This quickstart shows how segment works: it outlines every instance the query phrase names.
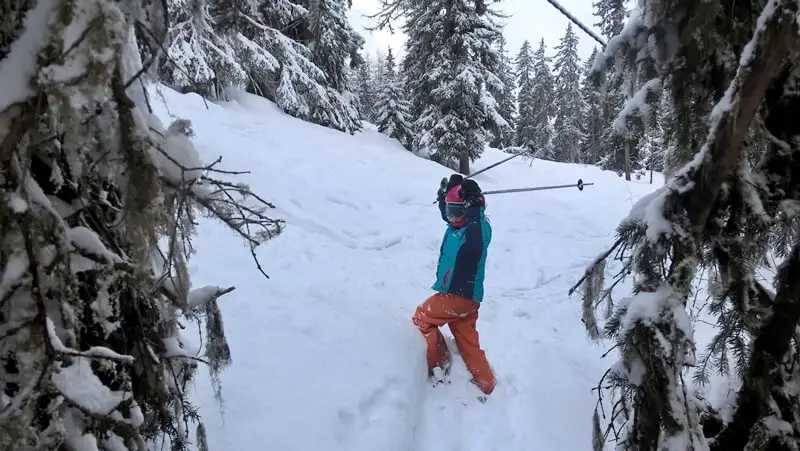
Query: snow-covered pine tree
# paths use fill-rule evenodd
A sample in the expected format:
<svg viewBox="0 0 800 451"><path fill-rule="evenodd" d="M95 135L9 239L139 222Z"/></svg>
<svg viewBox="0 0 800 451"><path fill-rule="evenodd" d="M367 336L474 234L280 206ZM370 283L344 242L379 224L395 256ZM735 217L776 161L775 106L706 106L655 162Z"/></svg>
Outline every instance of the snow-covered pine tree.
<svg viewBox="0 0 800 451"><path fill-rule="evenodd" d="M601 153L602 140L604 133L602 110L603 99L602 95L603 91L598 89L596 80L591 69L598 52L597 48L595 48L584 66L582 85L582 97L584 105L582 122L584 127L584 135L581 145L582 162L590 164L594 164L600 161Z"/></svg>
<svg viewBox="0 0 800 451"><path fill-rule="evenodd" d="M604 37L609 38L616 36L622 31L627 19L628 15L626 7L626 0L597 0L592 3L594 10L594 15L599 18L599 22L595 23Z"/></svg>
<svg viewBox="0 0 800 451"><path fill-rule="evenodd" d="M246 86L248 81L247 73L237 60L236 52L231 42L230 34L220 32L210 12L211 5L215 0L171 0L167 2L169 13L169 38L164 61L160 66L159 71L161 80L178 90L183 91L190 89L205 97L214 98L223 97L223 88L233 86Z"/></svg>
<svg viewBox="0 0 800 451"><path fill-rule="evenodd" d="M529 41L525 39L515 60L515 65L518 88L517 95L518 116L515 124L515 144L523 148L532 155L536 155L535 136L534 124L536 123L534 109L534 80L534 69L531 49Z"/></svg>
<svg viewBox="0 0 800 451"><path fill-rule="evenodd" d="M381 87L375 107L376 124L379 131L397 140L407 149L411 150L414 135L410 115L410 106L405 97L402 78L396 69L396 65L391 48L389 48L385 64L385 71L382 77L383 83Z"/></svg>
<svg viewBox="0 0 800 451"><path fill-rule="evenodd" d="M381 49L376 50L374 55L365 55L365 59L369 60L370 68L370 78L374 92L378 91L382 85L382 77L386 70L385 65L387 56ZM395 67L395 72L397 72L397 67Z"/></svg>
<svg viewBox="0 0 800 451"><path fill-rule="evenodd" d="M584 138L583 127L581 123L584 106L581 90L581 66L577 48L578 44L578 38L570 21L567 27L564 37L560 41L554 61L555 81L554 93L556 108L554 126L553 149L556 161L569 162L579 162L583 160L581 153L581 143Z"/></svg>
<svg viewBox="0 0 800 451"><path fill-rule="evenodd" d="M497 46L499 57L498 66L495 71L503 86L503 90L493 90L492 94L495 98L497 102L499 114L505 119L508 125L498 130L493 130L493 137L489 144L493 147L502 149L514 145L514 129L513 125L516 121L517 112L515 95L516 85L513 62L508 53L507 46L507 42L505 36L501 33L497 42Z"/></svg>
<svg viewBox="0 0 800 451"><path fill-rule="evenodd" d="M311 12L304 6L290 0L225 0L201 0L194 2L171 0L170 14L177 22L171 29L166 61L162 63L160 73L164 81L183 91L194 91L218 97L229 88L246 89L274 101L286 113L305 120L340 130L352 132L361 128L358 110L353 103L353 96L343 87L346 65L330 76L313 61L315 57L305 43L313 41L318 49L324 46L320 43L327 34L321 26L315 28L323 37L314 40L307 23ZM327 70L333 70L335 62L342 61L341 52L324 60ZM358 46L357 38L351 37L351 45ZM339 22L319 19L319 23Z"/></svg>
<svg viewBox="0 0 800 451"><path fill-rule="evenodd" d="M661 100L656 110L653 114L654 117L652 123L647 126L640 142L638 154L638 159L639 167L637 171L637 179L644 175L648 175L651 184L653 181L653 171L663 172L667 145L665 138L665 118L671 112L669 101L667 96L662 94Z"/></svg>
<svg viewBox="0 0 800 451"><path fill-rule="evenodd" d="M800 447L800 397L794 387L800 380L800 354L797 350L797 332L800 321L800 208L800 122L785 119L800 114L798 4L790 0L732 3L719 0L699 3L687 0L643 0L622 32L609 42L599 66L611 65L616 54L636 56L626 61L635 68L642 87L624 109L653 109L658 97L649 95L665 83L676 118L665 133L672 136L669 151L675 154L668 162L675 165L667 185L640 200L618 228L619 240L588 269L584 281L584 320L593 338L601 336L594 310L602 301L613 312L604 327L606 336L614 339L620 356L601 385L610 387L611 396L604 392L612 433L605 435L599 412L595 412L596 449L600 450L605 438L618 437L618 450L650 450L677 448L684 450L791 450ZM716 318L717 333L703 354L696 358L692 324L687 311L687 298L698 285L697 273L710 273L711 281L703 291L711 298L707 314ZM710 368L728 373L739 388L725 418L699 397L684 370L695 366L696 383L707 383ZM633 273L633 295L616 302L610 297L613 287L602 290L605 260L612 252L622 263L619 275ZM756 133L769 144L752 147L748 137ZM762 279L767 270L775 274L771 285Z"/></svg>
<svg viewBox="0 0 800 451"><path fill-rule="evenodd" d="M626 148L629 152L631 147L626 147L624 137L615 131L612 125L625 104L626 94L624 90L625 71L614 71L613 73L600 75L594 73L592 77L601 96L601 103L600 107L603 124L603 134L601 142L601 155L597 163L600 167L622 173L629 167L630 157L625 154ZM593 3L595 16L599 18L599 22L595 23L606 39L610 39L619 34L623 28L628 14L624 0L598 0ZM616 60L621 60L622 56L618 55Z"/></svg>
<svg viewBox="0 0 800 451"><path fill-rule="evenodd" d="M498 65L499 57L495 44L500 35L500 28L496 21L496 14L486 2L470 0L386 0L384 23L398 13L405 14L406 56L403 64L407 78L416 134L414 147L416 151L464 174L469 174L469 164L482 153L491 135L490 130L506 127L507 123L498 111L497 102L491 92L502 89L502 82L493 71Z"/></svg>
<svg viewBox="0 0 800 451"><path fill-rule="evenodd" d="M325 72L328 85L340 94L349 91L345 73L347 66L357 67L364 61L359 53L364 43L364 38L352 29L346 14L349 7L349 0L297 0L298 3L306 8L305 23L307 33L302 37L302 41L310 50L313 62Z"/></svg>
<svg viewBox="0 0 800 451"><path fill-rule="evenodd" d="M355 96L358 100L358 105L362 120L371 122L375 120L375 109L378 92L378 86L376 86L373 75L374 65L370 58L365 58L364 63L359 65L353 72L351 85L353 86Z"/></svg>
<svg viewBox="0 0 800 451"><path fill-rule="evenodd" d="M0 351L0 449L146 450L155 448L154 441L168 436L172 450L189 449L187 425L198 416L186 393L201 359L208 361L213 379L231 360L216 299L234 288L207 287L191 289L187 266L198 210L221 220L254 247L282 230L282 223L264 216L268 205L242 185L215 178L221 171L202 162L193 146L191 124L179 119L165 128L151 111L138 44L153 42L152 54L156 56L165 36L154 33L153 40L137 39L135 32L151 33L150 22L163 23L167 13L158 2L87 0L6 3L0 35L0 181ZM206 319L205 355L200 359L182 335L180 321L190 316Z"/></svg>
<svg viewBox="0 0 800 451"><path fill-rule="evenodd" d="M546 46L542 38L535 54L531 53L530 43L525 40L516 59L518 90L517 100L519 113L516 124L516 145L526 149L536 158L553 159L552 144L553 131L550 120L555 116L554 87L554 81L550 66L550 58L546 56Z"/></svg>

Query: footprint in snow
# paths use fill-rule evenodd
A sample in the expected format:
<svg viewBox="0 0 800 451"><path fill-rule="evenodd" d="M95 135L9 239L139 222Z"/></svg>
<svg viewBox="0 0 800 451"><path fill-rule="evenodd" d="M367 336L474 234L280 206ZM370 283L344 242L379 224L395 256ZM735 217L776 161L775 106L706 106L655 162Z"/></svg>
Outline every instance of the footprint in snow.
<svg viewBox="0 0 800 451"><path fill-rule="evenodd" d="M398 387L398 379L393 377L386 380L383 384L372 391L365 397L360 400L355 408L351 409L342 408L337 411L341 429L336 435L340 442L345 441L350 434L363 432L363 430L372 426L377 422L395 421L400 413L410 411L409 401Z"/></svg>
<svg viewBox="0 0 800 451"><path fill-rule="evenodd" d="M520 310L515 310L517 311L514 311L513 315L518 318L529 319L531 318L531 315L528 313L524 311Z"/></svg>

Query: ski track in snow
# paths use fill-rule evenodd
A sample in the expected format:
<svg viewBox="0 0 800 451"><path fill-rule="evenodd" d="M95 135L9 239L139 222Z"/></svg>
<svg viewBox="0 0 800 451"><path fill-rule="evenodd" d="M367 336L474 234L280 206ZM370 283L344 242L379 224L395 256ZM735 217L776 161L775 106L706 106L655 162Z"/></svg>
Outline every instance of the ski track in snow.
<svg viewBox="0 0 800 451"><path fill-rule="evenodd" d="M259 276L244 245L217 223L204 221L197 243L198 254L191 264L195 284L236 284L237 290L220 300L234 364L222 374L224 416L211 396L210 383L202 370L194 393L208 429L210 449L248 451L470 451L585 450L591 447L591 415L595 400L591 390L611 361L598 359L606 347L588 343L580 321L580 297L568 298L567 290L598 253L613 242L613 230L634 201L657 186L624 181L612 173L590 167L535 161L531 164L514 160L476 177L484 190L568 183L581 179L597 183L582 192L570 189L489 196L487 210L494 232L487 263L486 294L478 323L481 342L499 380L496 391L482 404L447 329L443 328L453 355L452 384L432 388L427 380L423 341L410 320L416 306L429 296L444 225L432 201L441 178L451 174L447 169L416 157L371 128L352 136L287 117L266 101L245 94L222 106L210 103L208 110L198 95L181 95L161 86L166 108L158 94L152 98L157 113L167 122L171 114L193 120L198 148L208 161L222 154L224 169L253 171L244 180L278 207L270 215L287 220L286 232L257 251L270 280ZM484 167L506 156L491 149L473 167Z"/></svg>

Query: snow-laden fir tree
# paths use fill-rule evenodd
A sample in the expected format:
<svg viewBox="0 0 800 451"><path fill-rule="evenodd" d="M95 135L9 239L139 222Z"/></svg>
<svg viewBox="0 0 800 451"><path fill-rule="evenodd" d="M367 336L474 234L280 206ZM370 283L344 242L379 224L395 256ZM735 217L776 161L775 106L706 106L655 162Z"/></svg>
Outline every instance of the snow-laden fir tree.
<svg viewBox="0 0 800 451"><path fill-rule="evenodd" d="M667 146L667 142L665 139L665 116L669 115L671 111L668 97L662 93L661 100L654 114L653 122L645 129L644 134L640 142L638 153L638 159L639 167L637 173L637 178L641 178L644 175L648 175L650 183L653 183L653 172L656 171L660 172L664 170L665 157Z"/></svg>
<svg viewBox="0 0 800 451"><path fill-rule="evenodd" d="M382 77L382 85L375 106L375 122L379 131L397 140L405 147L410 150L412 145L414 134L410 114L410 107L404 93L402 76L397 72L394 58L391 48L388 49L385 65L385 71Z"/></svg>
<svg viewBox="0 0 800 451"><path fill-rule="evenodd" d="M341 55L361 45L358 38L339 29L329 30L325 26L339 26L339 22L316 10L316 15L300 3L289 0L200 0L193 2L169 0L170 16L176 23L171 29L165 60L161 65L160 75L165 82L183 91L194 91L207 95L219 97L230 88L247 90L271 99L286 113L299 118L340 130L353 132L361 127L358 110L344 81L346 65L351 61ZM327 59L313 54L308 45L313 42L316 49L325 48L330 35L337 35L345 33L349 40L345 50L338 47ZM316 34L311 33L309 23L313 23ZM334 67L337 62L343 65Z"/></svg>
<svg viewBox="0 0 800 451"><path fill-rule="evenodd" d="M596 47L584 65L582 84L582 97L584 106L582 120L584 134L581 146L582 162L590 164L595 164L600 160L602 151L602 144L604 132L604 128L602 112L603 96L602 95L603 91L599 90L591 69L598 52Z"/></svg>
<svg viewBox="0 0 800 451"><path fill-rule="evenodd" d="M161 79L176 89L183 91L191 90L203 96L214 98L222 97L224 88L235 86L246 86L248 82L247 73L239 62L231 35L220 31L211 13L211 6L216 0L171 0L167 2L169 13L169 44L165 55L166 61L160 67Z"/></svg>
<svg viewBox="0 0 800 451"><path fill-rule="evenodd" d="M495 98L498 106L498 112L507 122L508 125L498 130L493 130L493 137L489 144L493 147L502 149L514 145L514 129L513 125L516 120L517 111L515 94L516 86L513 61L508 53L506 37L501 33L497 42L497 48L499 55L498 66L495 71L503 86L503 90L493 90L492 94Z"/></svg>
<svg viewBox="0 0 800 451"><path fill-rule="evenodd" d="M556 161L567 162L580 162L583 158L581 154L581 143L584 138L583 126L581 122L583 113L584 105L581 89L581 66L577 48L578 44L578 38L570 22L567 27L565 34L556 49L556 54L554 60L555 84L554 95L556 106L554 125L553 150Z"/></svg>
<svg viewBox="0 0 800 451"><path fill-rule="evenodd" d="M610 38L617 35L622 31L628 16L625 0L597 0L592 3L594 9L593 14L599 18L599 22L595 23L595 26L599 27L602 35L607 38Z"/></svg>
<svg viewBox="0 0 800 451"><path fill-rule="evenodd" d="M154 33L167 17L159 2L84 0L5 3L3 18L8 26L0 30L0 172L0 377L0 450L156 450L156 441L168 436L171 449L189 449L188 424L197 418L197 411L189 402L187 390L202 360L210 366L213 378L232 360L216 299L234 288L192 287L186 265L199 212L218 218L253 247L281 231L282 223L264 216L267 205L241 184L215 178L221 171L202 162L193 146L191 123L179 119L165 127L149 109L148 86L137 44L151 45L151 54L157 55L165 36ZM205 349L194 349L183 335L181 321L202 317L206 326ZM136 32L154 35L137 39Z"/></svg>
<svg viewBox="0 0 800 451"><path fill-rule="evenodd" d="M532 53L529 40L525 40L522 45L515 59L515 65L517 88L517 97L518 115L515 124L515 144L525 149L530 154L535 154L534 134L535 114L533 110L534 103L533 98L534 93L533 66Z"/></svg>
<svg viewBox="0 0 800 451"><path fill-rule="evenodd" d="M363 63L353 70L351 76L352 80L350 83L353 87L354 93L358 101L358 107L362 120L373 122L375 119L375 105L377 98L379 87L375 82L373 74L374 66L370 58L365 58Z"/></svg>
<svg viewBox="0 0 800 451"><path fill-rule="evenodd" d="M631 158L629 154L632 149L629 143L625 143L624 136L614 130L613 124L625 104L626 94L624 87L625 80L630 74L620 70L600 76L596 74L591 78L600 94L600 113L603 120L600 158L596 163L602 168L616 171L622 173L630 169ZM610 39L620 33L624 26L628 15L624 0L598 0L593 3L594 9L594 15L600 20L594 25L599 28L606 39ZM622 59L622 55L616 55L616 61L620 63ZM618 64L620 68L624 68L623 64Z"/></svg>
<svg viewBox="0 0 800 451"><path fill-rule="evenodd" d="M346 74L347 66L358 67L363 61L359 53L364 43L364 38L352 29L347 16L349 5L348 0L295 0L308 10L304 18L307 32L300 40L310 49L313 62L325 72L327 84L337 92L342 93L349 91Z"/></svg>
<svg viewBox="0 0 800 451"><path fill-rule="evenodd" d="M519 110L516 126L516 145L526 149L532 155L538 158L553 159L552 140L553 133L551 121L555 116L554 81L550 65L550 59L546 54L546 46L542 38L537 51L532 55L529 41L524 41L516 60L518 91L517 101Z"/></svg>
<svg viewBox="0 0 800 451"><path fill-rule="evenodd" d="M481 0L385 0L382 15L384 24L402 14L405 20L404 29L407 36L406 57L403 62L416 130L414 150L462 173L469 174L469 164L482 153L491 136L491 131L509 126L498 110L499 106L492 93L503 89L502 82L494 71L498 66L500 57L495 45L501 34L496 18L497 14L488 2Z"/></svg>
<svg viewBox="0 0 800 451"><path fill-rule="evenodd" d="M669 137L667 168L672 175L665 186L640 200L618 227L619 240L588 269L584 281L584 321L592 337L601 336L595 310L601 302L611 313L603 328L620 353L602 383L605 414L598 408L594 414L596 450L607 440L616 440L619 450L792 450L800 448L800 397L796 389L800 376L797 330L800 323L800 145L800 122L788 119L800 113L800 47L797 2L789 0L743 1L642 0L623 30L609 41L598 69L607 69L621 53L638 79L638 90L624 108L646 116L656 108L662 86L669 95L673 117L664 131ZM706 348L698 350L686 304L690 294L710 297L705 315L716 322L716 334ZM738 389L731 404L717 407L702 399L688 372L693 366L695 383L708 384L710 370L727 374ZM618 281L603 289L605 259L613 254L622 263L617 278L633 272L633 295L622 299L610 296ZM701 285L697 274L709 274L709 283ZM764 139L753 146L752 135ZM724 416L718 413L720 407L730 411Z"/></svg>

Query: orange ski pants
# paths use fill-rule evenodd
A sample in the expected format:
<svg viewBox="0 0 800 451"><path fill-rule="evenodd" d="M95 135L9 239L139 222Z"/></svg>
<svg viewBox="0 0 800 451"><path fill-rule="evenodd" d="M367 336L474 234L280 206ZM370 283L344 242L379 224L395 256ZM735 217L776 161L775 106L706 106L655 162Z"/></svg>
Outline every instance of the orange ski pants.
<svg viewBox="0 0 800 451"><path fill-rule="evenodd" d="M450 361L450 353L439 327L448 325L454 337L456 345L468 369L472 375L472 382L482 391L488 395L494 390L496 383L495 377L483 351L480 347L476 325L480 303L458 295L447 293L435 293L422 304L418 306L412 320L419 329L425 339L427 346L427 361L429 369L446 366Z"/></svg>

